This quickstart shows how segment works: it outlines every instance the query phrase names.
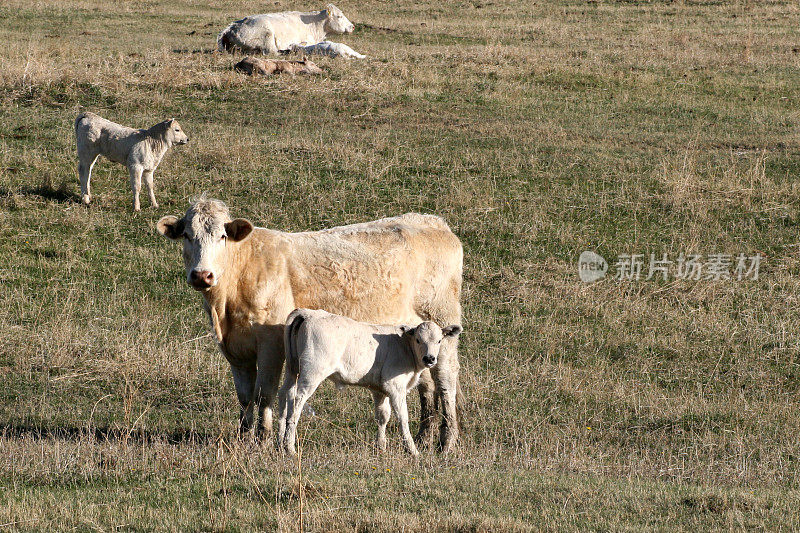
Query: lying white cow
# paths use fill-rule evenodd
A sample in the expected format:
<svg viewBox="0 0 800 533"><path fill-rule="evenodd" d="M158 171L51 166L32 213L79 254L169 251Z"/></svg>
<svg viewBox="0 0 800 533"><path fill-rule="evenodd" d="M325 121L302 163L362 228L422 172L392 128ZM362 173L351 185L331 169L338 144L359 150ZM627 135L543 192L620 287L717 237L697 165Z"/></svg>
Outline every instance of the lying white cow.
<svg viewBox="0 0 800 533"><path fill-rule="evenodd" d="M319 43L310 45L294 44L289 47L290 52L300 53L310 55L322 55L332 57L339 57L364 59L366 56L357 52L345 44L328 41L323 41Z"/></svg>
<svg viewBox="0 0 800 533"><path fill-rule="evenodd" d="M460 241L440 217L412 213L380 220L311 232L291 233L255 227L245 219L232 220L227 207L220 201L202 199L194 202L183 217L166 216L157 223L159 233L182 243L187 283L202 294L203 303L221 350L230 363L237 394L241 404L240 431L246 431L252 426L254 406L258 406L259 421L257 434L271 428L272 403L284 364L284 333L286 318L295 307L324 309L361 321L384 324L416 324L429 319L440 324L460 324L461 317L460 299L463 253ZM440 444L446 452L458 437L456 405L459 366L456 337L443 341L437 366L422 373L419 384L421 415L419 440L428 441L434 420L434 403L444 414L440 428Z"/></svg>
<svg viewBox="0 0 800 533"><path fill-rule="evenodd" d="M258 52L276 54L281 50L288 50L291 45L299 43L314 44L322 42L329 33L338 34L351 33L355 27L344 15L341 10L332 4L328 4L325 10L310 12L286 12L252 15L232 23L219 34L217 41L219 50L224 51L238 49L245 52Z"/></svg>
<svg viewBox="0 0 800 533"><path fill-rule="evenodd" d="M83 204L89 205L91 199L90 184L92 168L98 156L103 156L110 160L127 166L133 195L134 210L140 211L140 204L139 196L143 177L148 190L152 208L158 208L154 192L153 173L170 147L176 144L187 144L188 137L174 118L157 124L148 129L134 129L109 121L91 112L84 112L77 117L75 123L76 144L79 162L78 171Z"/></svg>
<svg viewBox="0 0 800 533"><path fill-rule="evenodd" d="M411 388L416 388L421 372L436 365L443 339L447 337L455 338L462 332L461 325L451 325L442 329L434 322L426 321L416 326L380 326L367 324L320 310L297 309L288 316L284 338L286 365L285 381L279 395L279 421L278 446L294 456L297 424L305 403L325 379L330 379L340 388L348 384L372 389L376 421L378 426L376 443L381 450L386 448L386 426L390 417L390 406L399 422L403 443L407 451L413 455L419 454L409 430L406 397Z"/></svg>

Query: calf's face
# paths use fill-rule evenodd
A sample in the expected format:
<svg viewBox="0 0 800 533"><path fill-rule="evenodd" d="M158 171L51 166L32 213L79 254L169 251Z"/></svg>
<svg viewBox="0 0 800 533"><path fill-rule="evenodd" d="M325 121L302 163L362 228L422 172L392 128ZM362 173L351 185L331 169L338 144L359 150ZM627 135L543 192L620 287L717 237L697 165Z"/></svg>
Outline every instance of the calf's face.
<svg viewBox="0 0 800 533"><path fill-rule="evenodd" d="M331 32L338 34L352 33L354 30L354 26L345 16L341 10L332 4L328 4L326 7L328 14L327 24Z"/></svg>
<svg viewBox="0 0 800 533"><path fill-rule="evenodd" d="M181 220L174 216L167 216L158 221L156 230L164 236L174 240L183 240L183 256L186 273L186 281L193 288L199 291L206 291L218 285L224 274L229 261L232 243L237 243L249 237L253 229L253 225L245 219L230 220L227 209L221 202L213 200L203 200L193 204Z"/></svg>
<svg viewBox="0 0 800 533"><path fill-rule="evenodd" d="M176 119L172 119L166 122L166 140L172 144L186 144L189 139Z"/></svg>
<svg viewBox="0 0 800 533"><path fill-rule="evenodd" d="M452 325L443 329L433 322L427 321L415 327L407 326L401 326L404 336L407 337L418 364L430 368L436 365L443 340L448 337L457 337L462 331L462 327L458 325Z"/></svg>

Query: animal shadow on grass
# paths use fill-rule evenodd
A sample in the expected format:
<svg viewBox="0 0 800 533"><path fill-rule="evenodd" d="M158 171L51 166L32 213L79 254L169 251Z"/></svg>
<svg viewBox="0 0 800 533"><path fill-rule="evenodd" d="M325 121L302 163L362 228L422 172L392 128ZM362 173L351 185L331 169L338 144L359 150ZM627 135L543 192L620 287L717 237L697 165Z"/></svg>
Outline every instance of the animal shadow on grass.
<svg viewBox="0 0 800 533"><path fill-rule="evenodd" d="M217 48L211 49L187 49L189 48L182 49L177 48L172 50L173 53L180 54L213 54L218 52Z"/></svg>
<svg viewBox="0 0 800 533"><path fill-rule="evenodd" d="M71 190L66 182L62 183L57 187L53 187L49 182L43 182L37 186L27 186L17 190L13 190L5 187L0 188L0 196L5 197L12 196L16 194L20 194L24 196L35 196L47 200L58 202L80 202L80 196Z"/></svg>
<svg viewBox="0 0 800 533"><path fill-rule="evenodd" d="M135 430L131 431L107 426L101 427L76 427L72 426L58 427L39 426L20 424L5 424L0 426L0 437L8 439L17 439L30 438L36 440L46 440L55 439L79 441L87 438L93 438L98 441L125 441L138 444L149 444L157 442L165 442L172 445L180 444L203 445L216 441L219 435L187 429L163 432L144 430Z"/></svg>

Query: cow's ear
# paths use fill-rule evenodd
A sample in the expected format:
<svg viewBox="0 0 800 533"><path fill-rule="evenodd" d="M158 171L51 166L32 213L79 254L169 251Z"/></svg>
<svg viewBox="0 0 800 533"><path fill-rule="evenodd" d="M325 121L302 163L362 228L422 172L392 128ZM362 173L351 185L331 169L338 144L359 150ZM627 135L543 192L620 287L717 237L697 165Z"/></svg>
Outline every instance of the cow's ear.
<svg viewBox="0 0 800 533"><path fill-rule="evenodd" d="M250 235L254 228L253 224L249 221L245 219L236 219L231 222L225 224L225 231L228 239L235 242L241 241L245 239Z"/></svg>
<svg viewBox="0 0 800 533"><path fill-rule="evenodd" d="M327 3L326 9L328 12L328 14L333 14L337 12L339 10L338 9L334 4L330 3L328 5Z"/></svg>
<svg viewBox="0 0 800 533"><path fill-rule="evenodd" d="M165 237L175 240L179 239L182 237L184 230L184 225L183 221L174 216L165 216L158 221L156 227L158 232Z"/></svg>
<svg viewBox="0 0 800 533"><path fill-rule="evenodd" d="M415 332L416 328L414 326L408 325L400 325L399 328L403 335L413 336Z"/></svg>
<svg viewBox="0 0 800 533"><path fill-rule="evenodd" d="M460 325L452 325L447 327L442 330L443 336L448 337L456 337L462 333L463 329Z"/></svg>

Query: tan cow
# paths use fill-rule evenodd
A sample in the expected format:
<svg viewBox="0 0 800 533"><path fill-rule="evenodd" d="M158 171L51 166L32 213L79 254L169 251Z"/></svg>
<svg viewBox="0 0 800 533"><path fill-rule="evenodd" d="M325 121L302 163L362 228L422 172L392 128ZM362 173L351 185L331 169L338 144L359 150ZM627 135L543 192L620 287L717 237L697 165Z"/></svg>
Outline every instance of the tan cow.
<svg viewBox="0 0 800 533"><path fill-rule="evenodd" d="M247 219L231 219L227 206L218 200L201 199L194 202L183 217L166 216L157 223L158 232L169 238L182 241L187 283L200 293L222 353L230 363L240 405L240 432L248 431L254 422L253 405L258 405L257 437L271 428L272 406L284 361L284 328L287 315L295 308L323 309L361 321L380 324L417 324L429 319L443 326L461 323L460 297L463 255L461 243L440 217L412 213L376 221L311 232L291 233L255 227ZM433 422L434 386L437 403L443 411L439 442L447 452L457 440L456 398L459 367L456 338L448 338L443 345L436 368L423 372L419 387L422 419L417 440L426 443Z"/></svg>
<svg viewBox="0 0 800 533"><path fill-rule="evenodd" d="M257 52L275 54L282 50L288 50L292 44L301 44L311 45L323 41L328 34L341 34L354 32L354 26L345 16L341 10L332 4L328 4L324 10L309 12L284 12L253 15L232 23L219 34L217 41L219 51L240 50L244 52Z"/></svg>

